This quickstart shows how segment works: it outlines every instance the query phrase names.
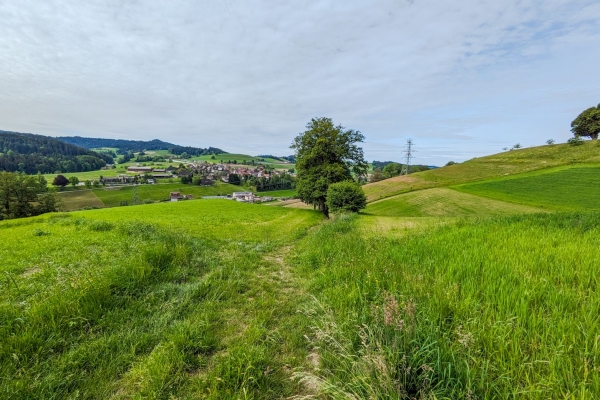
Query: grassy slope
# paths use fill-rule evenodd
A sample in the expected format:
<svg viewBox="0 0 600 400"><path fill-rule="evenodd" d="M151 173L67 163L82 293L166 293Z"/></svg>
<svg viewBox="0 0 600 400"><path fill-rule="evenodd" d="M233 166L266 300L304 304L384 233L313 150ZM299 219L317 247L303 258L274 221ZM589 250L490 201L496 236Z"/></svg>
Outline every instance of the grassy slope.
<svg viewBox="0 0 600 400"><path fill-rule="evenodd" d="M539 212L538 208L494 200L459 192L446 188L434 188L404 194L371 203L367 207L365 213L378 216L403 217L416 217L435 216L444 217L477 216L511 214Z"/></svg>
<svg viewBox="0 0 600 400"><path fill-rule="evenodd" d="M216 182L214 186L207 186L187 185L179 183L167 184L143 185L137 186L138 196L141 201L148 199L155 201L160 201L169 199L170 192L174 191L178 191L184 194L190 194L198 198L202 196L223 195L232 193L235 191L244 191L241 187L220 182ZM117 206L123 201L127 201L131 204L133 197L133 186L118 187L97 189L93 189L94 194L108 207Z"/></svg>
<svg viewBox="0 0 600 400"><path fill-rule="evenodd" d="M104 187L89 190L81 188L75 190L59 192L62 203L61 209L64 211L71 211L78 210L84 207L110 207L119 206L122 201L126 201L131 205L133 200L133 186L116 186L114 187ZM179 183L147 185L141 185L137 186L138 196L141 202L145 200L162 201L169 199L170 192L174 191L178 191L184 194L190 194L198 198L204 196L223 195L232 193L235 191L243 191L244 189L238 186L218 182L211 186L184 185Z"/></svg>
<svg viewBox="0 0 600 400"><path fill-rule="evenodd" d="M394 178L363 186L369 202L414 190L427 188L453 185L543 169L562 165L584 163L600 163L600 141L588 141L580 146L573 146L566 144L546 146L516 150L470 160L463 163L432 170Z"/></svg>
<svg viewBox="0 0 600 400"><path fill-rule="evenodd" d="M547 208L551 210L583 211L590 210L600 210L600 204L592 200L600 198L600 166L595 165L576 167L560 167L555 169L538 171L522 175L456 186L455 189L468 193L489 198Z"/></svg>
<svg viewBox="0 0 600 400"><path fill-rule="evenodd" d="M462 220L437 229L418 230L397 239L381 232L376 236L361 236L359 221L370 217L342 218L323 226L296 249L293 262L310 283L309 287L318 302L305 312L315 318L313 334L309 336L321 359L317 373L299 373L331 398L564 398L591 399L600 396L600 296L597 267L600 263L600 214L538 214L530 216L498 217L485 220Z"/></svg>
<svg viewBox="0 0 600 400"><path fill-rule="evenodd" d="M261 196L283 197L294 197L297 193L295 189L290 189L286 190L280 190L272 191L258 192L257 194Z"/></svg>
<svg viewBox="0 0 600 400"><path fill-rule="evenodd" d="M158 204L53 215L0 223L0 254L3 279L0 284L0 397L13 399L36 398L197 398L220 399L225 397L266 399L286 397L304 390L290 378L291 368L303 366L306 353L301 327L307 324L306 318L295 312L302 300L279 265L266 257L322 219L317 212L256 206L224 201L195 201L190 202Z"/></svg>

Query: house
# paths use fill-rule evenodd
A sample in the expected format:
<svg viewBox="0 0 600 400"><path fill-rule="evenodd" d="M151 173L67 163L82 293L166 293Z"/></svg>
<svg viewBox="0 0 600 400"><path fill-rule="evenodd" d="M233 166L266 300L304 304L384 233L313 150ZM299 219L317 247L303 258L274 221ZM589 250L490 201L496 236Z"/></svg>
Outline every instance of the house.
<svg viewBox="0 0 600 400"><path fill-rule="evenodd" d="M152 173L148 175L152 176L155 179L161 179L170 178L174 177L170 174L166 173L156 173L152 172Z"/></svg>
<svg viewBox="0 0 600 400"><path fill-rule="evenodd" d="M254 196L252 192L233 192L233 200L235 200L241 202L254 202Z"/></svg>
<svg viewBox="0 0 600 400"><path fill-rule="evenodd" d="M171 192L170 195L170 201L172 202L176 202L183 199L184 198L181 194L180 192Z"/></svg>
<svg viewBox="0 0 600 400"><path fill-rule="evenodd" d="M166 169L162 169L156 168L151 171L154 173L166 173L167 171Z"/></svg>
<svg viewBox="0 0 600 400"><path fill-rule="evenodd" d="M185 177L190 176L193 174L190 171L181 169L183 170L178 170L180 171L176 174L180 177Z"/></svg>
<svg viewBox="0 0 600 400"><path fill-rule="evenodd" d="M214 182L213 180L204 178L205 179L201 179L200 184L202 186L210 186L214 184Z"/></svg>
<svg viewBox="0 0 600 400"><path fill-rule="evenodd" d="M130 183L134 181L135 177L129 175L121 174L117 176L107 177L103 177L103 183L106 184L125 184Z"/></svg>
<svg viewBox="0 0 600 400"><path fill-rule="evenodd" d="M132 166L128 167L127 172L142 173L147 173L152 172L152 167L151 167Z"/></svg>

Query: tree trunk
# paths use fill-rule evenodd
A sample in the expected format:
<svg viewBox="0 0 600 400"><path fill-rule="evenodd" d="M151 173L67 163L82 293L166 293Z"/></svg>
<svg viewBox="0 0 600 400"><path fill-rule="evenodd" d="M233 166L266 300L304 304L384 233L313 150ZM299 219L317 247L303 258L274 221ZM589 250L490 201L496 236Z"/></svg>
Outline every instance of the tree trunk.
<svg viewBox="0 0 600 400"><path fill-rule="evenodd" d="M597 140L598 138L598 132L594 133L593 133L590 135L593 140Z"/></svg>
<svg viewBox="0 0 600 400"><path fill-rule="evenodd" d="M324 201L320 201L318 205L319 205L319 211L323 212L323 213L328 220L329 218L329 213L328 208L325 202Z"/></svg>

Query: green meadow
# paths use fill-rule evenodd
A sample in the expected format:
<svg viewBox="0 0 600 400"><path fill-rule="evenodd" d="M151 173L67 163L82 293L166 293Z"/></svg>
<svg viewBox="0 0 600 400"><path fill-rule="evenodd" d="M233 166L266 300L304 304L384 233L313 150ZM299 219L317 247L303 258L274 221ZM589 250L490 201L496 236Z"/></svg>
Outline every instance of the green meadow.
<svg viewBox="0 0 600 400"><path fill-rule="evenodd" d="M129 205L133 204L134 190L134 186L103 186L96 189L88 189L78 188L78 190L74 190L59 192L60 198L62 203L61 208L66 211L70 211L79 210L85 207L113 207L121 205L125 202ZM139 185L135 186L140 203L147 202L156 202L169 200L171 192L177 191L185 195L191 195L197 199L203 196L210 196L231 194L235 191L243 191L244 189L238 186L217 182L211 186L200 186L188 184L174 183L166 183Z"/></svg>
<svg viewBox="0 0 600 400"><path fill-rule="evenodd" d="M328 221L311 209L244 204L225 200L198 200L49 214L27 219L0 221L0 396L9 399L275 399L591 399L600 398L600 298L598 270L600 263L600 213L594 202L599 196L600 147L589 141L581 146L548 146L509 152L365 186L371 202L361 215L338 215ZM134 196L131 188L116 190L78 190L67 194L78 204L117 204ZM193 194L194 185L163 184L138 186L139 199L166 196L170 190Z"/></svg>
<svg viewBox="0 0 600 400"><path fill-rule="evenodd" d="M526 204L553 210L574 211L600 211L600 203L592 199L600 199L600 166L596 165L587 165L589 166L565 167L501 179L457 186L453 188L460 191L489 198L516 203Z"/></svg>

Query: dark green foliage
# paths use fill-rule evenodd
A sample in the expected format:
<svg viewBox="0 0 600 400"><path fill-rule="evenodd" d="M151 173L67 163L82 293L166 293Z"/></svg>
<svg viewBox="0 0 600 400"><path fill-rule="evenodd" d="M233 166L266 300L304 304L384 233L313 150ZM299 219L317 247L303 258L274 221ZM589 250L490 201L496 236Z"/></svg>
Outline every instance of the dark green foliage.
<svg viewBox="0 0 600 400"><path fill-rule="evenodd" d="M61 172L77 172L97 170L109 163L113 163L113 158L107 154L101 154L70 144L65 143L54 138L38 135L4 131L0 131L0 170L11 172L24 172L28 174Z"/></svg>
<svg viewBox="0 0 600 400"><path fill-rule="evenodd" d="M600 132L600 104L596 107L591 107L587 109L578 115L576 119L572 121L571 126L571 130L575 136L582 136L589 137L594 140L598 139L598 135Z"/></svg>
<svg viewBox="0 0 600 400"><path fill-rule="evenodd" d="M72 137L58 137L57 139L63 142L72 144L89 149L98 148L117 148L119 154L124 154L130 152L139 152L149 150L167 150L173 154L179 155L184 154L195 156L226 153L222 150L217 148L210 147L206 149L185 146L181 146L155 139L150 141L138 141L118 139L88 138L76 136Z"/></svg>
<svg viewBox="0 0 600 400"><path fill-rule="evenodd" d="M364 137L360 132L351 129L347 130L341 125L335 126L330 118L313 119L306 126L307 130L296 137L291 147L296 151L297 188L298 196L303 202L314 205L328 217L328 209L326 204L327 190L331 184L353 179L353 175L359 178L366 174L368 166L363 157L363 149L356 144L364 141Z"/></svg>
<svg viewBox="0 0 600 400"><path fill-rule="evenodd" d="M242 184L241 183L241 180L238 174L229 174L228 181L229 184L238 185Z"/></svg>
<svg viewBox="0 0 600 400"><path fill-rule="evenodd" d="M456 162L452 161L450 161L446 163L445 166L450 166L456 164Z"/></svg>
<svg viewBox="0 0 600 400"><path fill-rule="evenodd" d="M327 193L327 206L332 213L341 212L345 211L350 212L357 212L366 207L366 197L361 187L353 181L345 181L331 184Z"/></svg>
<svg viewBox="0 0 600 400"><path fill-rule="evenodd" d="M583 140L579 135L575 135L574 137L568 139L567 142L567 143L571 145L576 146L583 144L584 141Z"/></svg>
<svg viewBox="0 0 600 400"><path fill-rule="evenodd" d="M58 174L54 179L52 184L55 186L58 186L63 187L69 184L70 182L64 175Z"/></svg>
<svg viewBox="0 0 600 400"><path fill-rule="evenodd" d="M369 181L372 183L380 181L386 179L386 178L383 174L379 168L378 169L377 167L371 176Z"/></svg>
<svg viewBox="0 0 600 400"><path fill-rule="evenodd" d="M259 178L249 175L244 176L244 184L250 186L256 187L257 192L279 190L292 189L296 187L296 180L290 175L284 173L280 175L274 175L268 178L263 177Z"/></svg>
<svg viewBox="0 0 600 400"><path fill-rule="evenodd" d="M382 171L383 175L387 178L392 178L390 177L398 176L402 173L403 165L398 163L390 163L384 167Z"/></svg>
<svg viewBox="0 0 600 400"><path fill-rule="evenodd" d="M38 177L30 176L20 173L0 172L0 220L25 217L36 215L46 212L55 211L58 203L55 193L48 191L46 186L40 186L40 181Z"/></svg>

